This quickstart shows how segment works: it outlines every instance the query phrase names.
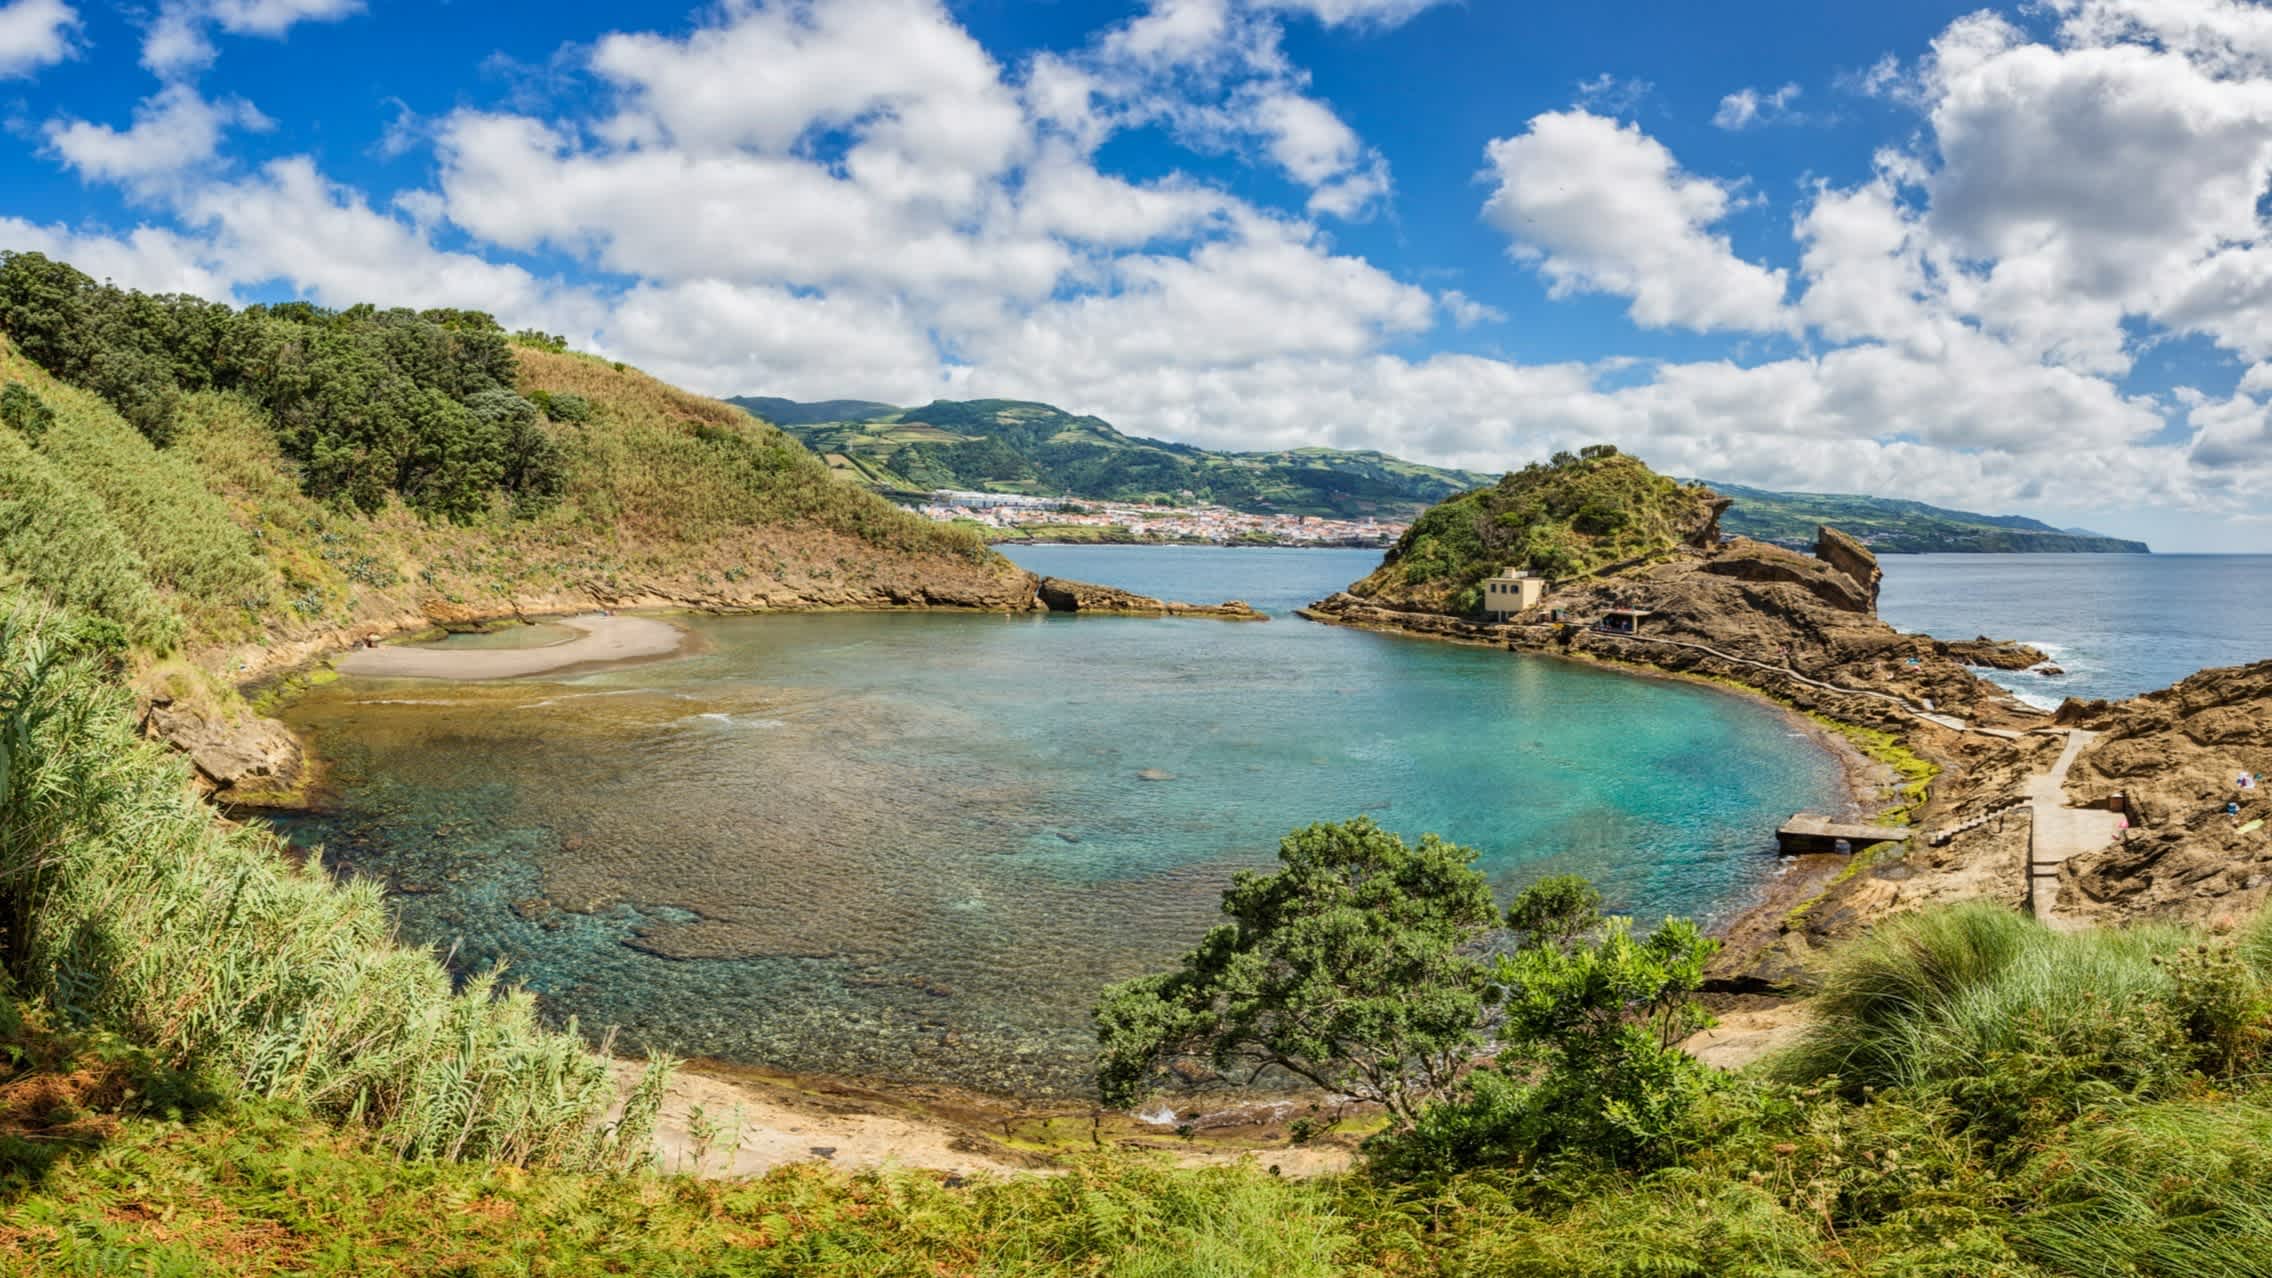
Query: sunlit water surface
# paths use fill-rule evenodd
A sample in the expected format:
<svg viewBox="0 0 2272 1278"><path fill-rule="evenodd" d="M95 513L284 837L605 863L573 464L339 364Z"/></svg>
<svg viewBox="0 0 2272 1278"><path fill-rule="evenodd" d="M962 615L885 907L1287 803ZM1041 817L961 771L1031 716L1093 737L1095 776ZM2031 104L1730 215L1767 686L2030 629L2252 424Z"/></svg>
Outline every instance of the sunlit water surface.
<svg viewBox="0 0 2272 1278"><path fill-rule="evenodd" d="M1286 615L1369 570L1372 552L1032 547L1016 553L1031 568L1188 599L1244 598L1277 615L1269 623L919 614L685 618L703 642L699 655L566 678L479 684L344 679L312 692L287 714L334 764L335 813L288 823L295 838L326 845L332 866L389 883L407 936L450 952L462 972L504 959L552 1013L674 1051L789 1070L937 1081L1034 1096L1078 1093L1087 1087L1087 1008L1103 984L1160 966L1203 933L1233 872L1267 865L1289 827L1364 814L1410 837L1432 831L1474 846L1501 893L1546 872L1591 874L1622 909L1725 917L1778 871L1770 831L1791 811L1838 802L1836 765L1774 710L1712 689L1604 673L1542 658L1329 628Z"/></svg>

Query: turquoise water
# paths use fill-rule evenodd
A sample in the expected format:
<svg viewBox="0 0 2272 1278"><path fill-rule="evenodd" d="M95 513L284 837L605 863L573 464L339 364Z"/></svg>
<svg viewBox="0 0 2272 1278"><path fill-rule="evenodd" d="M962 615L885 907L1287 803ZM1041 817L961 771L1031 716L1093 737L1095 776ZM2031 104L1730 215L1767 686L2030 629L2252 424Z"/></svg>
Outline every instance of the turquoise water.
<svg viewBox="0 0 2272 1278"><path fill-rule="evenodd" d="M1029 1095L1079 1094L1087 1085L1087 1008L1102 984L1159 967L1204 932L1230 874L1270 863L1279 835L1300 823L1366 814L1409 836L1432 831L1474 846L1502 894L1546 872L1590 873L1623 909L1725 917L1779 870L1770 832L1791 811L1837 802L1836 765L1768 707L1706 688L1607 674L1541 658L1328 628L1282 614L1359 576L1376 560L1369 552L1043 547L1016 556L1035 569L1190 599L1244 598L1279 615L1270 622L904 614L685 619L705 640L700 655L561 679L472 684L344 679L314 691L287 714L334 764L337 811L290 825L343 872L379 875L393 888L407 936L449 950L463 971L505 959L553 1013L679 1052L791 1070L944 1082Z"/></svg>
<svg viewBox="0 0 2272 1278"><path fill-rule="evenodd" d="M2063 696L2119 698L2165 687L2205 667L2240 665L2272 658L2272 555L1971 555L1884 556L1880 615L1899 628L1956 640L1980 634L2030 643L2049 653L2066 675L2051 679L2026 672L1989 675L2036 703L2054 707Z"/></svg>

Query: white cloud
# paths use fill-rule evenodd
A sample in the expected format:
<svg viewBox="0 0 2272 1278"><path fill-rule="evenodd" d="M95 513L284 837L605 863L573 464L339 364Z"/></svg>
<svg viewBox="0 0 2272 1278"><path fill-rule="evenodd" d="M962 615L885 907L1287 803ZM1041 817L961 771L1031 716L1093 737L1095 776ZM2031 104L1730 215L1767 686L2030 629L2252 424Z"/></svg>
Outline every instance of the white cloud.
<svg viewBox="0 0 2272 1278"><path fill-rule="evenodd" d="M1779 88L1765 93L1748 86L1723 97L1712 121L1715 126L1727 130L1740 130L1754 126L1797 121L1800 117L1790 108L1803 91L1797 83L1787 83Z"/></svg>
<svg viewBox="0 0 2272 1278"><path fill-rule="evenodd" d="M1383 26L1400 25L1425 10L1444 2L1444 0L1258 0L1258 7L1307 13L1329 26L1351 24Z"/></svg>
<svg viewBox="0 0 2272 1278"><path fill-rule="evenodd" d="M143 66L167 79L190 75L208 66L217 54L209 33L216 28L228 34L280 38L301 22L332 22L363 12L364 0L166 0L145 30L141 59Z"/></svg>
<svg viewBox="0 0 2272 1278"><path fill-rule="evenodd" d="M92 277L150 293L186 293L220 300L230 296L232 280L205 265L205 244L168 229L143 226L121 236L101 231L76 231L58 225L41 226L22 219L0 216L0 249L23 252L37 252L68 263Z"/></svg>
<svg viewBox="0 0 2272 1278"><path fill-rule="evenodd" d="M1446 290L1438 295L1438 302L1458 327L1465 329L1488 323L1500 323L1507 321L1507 314L1498 308L1478 301L1458 290Z"/></svg>
<svg viewBox="0 0 2272 1278"><path fill-rule="evenodd" d="M1579 83L1576 88L1576 102L1596 114L1619 116L1632 114L1654 89L1654 85L1646 80L1635 78L1619 79L1606 71Z"/></svg>
<svg viewBox="0 0 2272 1278"><path fill-rule="evenodd" d="M209 102L187 83L175 83L135 107L133 124L125 130L81 120L48 122L43 133L65 164L86 178L142 186L211 164L226 128L266 129L270 122L249 103L238 100Z"/></svg>
<svg viewBox="0 0 2272 1278"><path fill-rule="evenodd" d="M1312 189L1309 210L1347 219L1361 216L1371 205L1387 196L1390 186L1385 160L1364 145L1356 133L1324 103L1280 87L1257 93L1250 109L1254 127L1264 137L1267 154L1290 178Z"/></svg>
<svg viewBox="0 0 2272 1278"><path fill-rule="evenodd" d="M239 284L281 282L325 306L344 306L370 301L414 307L453 306L492 311L561 332L588 333L599 327L602 313L590 296L541 280L517 265L491 263L478 255L435 249L413 226L372 208L362 193L326 179L305 156L274 160L253 177L208 185L182 199L183 220L207 233L204 251L218 274Z"/></svg>
<svg viewBox="0 0 2272 1278"><path fill-rule="evenodd" d="M937 355L920 322L898 303L846 294L800 295L778 287L738 285L716 280L694 280L674 285L638 285L613 304L602 340L608 348L665 379L799 397L826 398L851 385L896 402L921 402L949 391Z"/></svg>
<svg viewBox="0 0 2272 1278"><path fill-rule="evenodd" d="M1733 186L1684 172L1664 146L1635 127L1581 110L1535 116L1524 133L1490 142L1486 151L1497 186L1485 208L1486 218L1512 238L1517 258L1536 263L1558 297L1583 292L1609 293L1631 298L1630 316L1640 326L1765 332L1786 330L1790 322L1783 306L1786 274L1737 258L1727 238L1709 230L1738 204Z"/></svg>
<svg viewBox="0 0 2272 1278"><path fill-rule="evenodd" d="M71 57L73 50L71 36L79 21L73 8L59 0L15 0L0 6L0 78L23 76Z"/></svg>

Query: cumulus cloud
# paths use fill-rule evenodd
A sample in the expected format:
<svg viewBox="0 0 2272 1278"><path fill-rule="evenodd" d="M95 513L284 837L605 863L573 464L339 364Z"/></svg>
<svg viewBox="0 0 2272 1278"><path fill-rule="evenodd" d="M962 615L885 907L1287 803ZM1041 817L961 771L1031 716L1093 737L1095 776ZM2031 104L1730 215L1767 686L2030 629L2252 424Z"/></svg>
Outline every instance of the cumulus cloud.
<svg viewBox="0 0 2272 1278"><path fill-rule="evenodd" d="M74 8L60 0L15 0L0 6L0 78L23 76L67 59L73 52L71 37L79 22Z"/></svg>
<svg viewBox="0 0 2272 1278"><path fill-rule="evenodd" d="M1491 141L1486 152L1496 187L1484 209L1487 219L1511 238L1517 258L1538 265L1557 297L1595 291L1631 298L1630 317L1644 327L1767 332L1787 329L1790 322L1783 305L1787 274L1736 257L1727 238L1711 229L1739 204L1734 185L1683 172L1669 150L1636 127L1581 110L1539 114L1522 134Z"/></svg>
<svg viewBox="0 0 2272 1278"><path fill-rule="evenodd" d="M44 129L47 142L65 164L87 178L143 187L211 163L228 128L266 129L271 123L249 103L239 100L209 102L187 83L175 83L137 106L132 124L124 130L82 120L52 120Z"/></svg>
<svg viewBox="0 0 2272 1278"><path fill-rule="evenodd" d="M560 55L601 92L470 105L424 122L410 143L435 152L429 187L371 194L334 181L308 156L232 172L226 139L256 119L176 84L151 97L128 125L56 121L50 151L86 178L135 184L173 222L116 233L0 219L0 245L50 252L137 287L223 293L282 287L330 304L470 305L555 332L703 390L897 399L976 393L1045 399L1147 433L1242 449L1326 442L1488 470L1605 439L1672 470L1796 488L1874 489L1982 508L2073 494L2261 512L2272 473L2272 254L2261 212L2272 170L2272 70L2259 7L2218 0L2048 0L2049 38L1979 15L1862 77L1916 109L1915 129L1859 179L1809 183L1788 211L1735 220L1756 201L1743 175L1691 172L1659 138L1620 119L1647 88L1605 76L1580 87L1580 106L1514 121L1485 148L1483 216L1553 296L1619 297L1636 327L1733 334L1725 358L1524 363L1454 350L1468 327L1552 322L1404 279L1334 242L1332 220L1381 211L1394 187L1386 161L1284 51L1284 25L1312 21L1361 36L1429 9L1417 0L1158 0L1080 45L1007 63L980 45L939 0L737 0L676 33L611 33ZM2123 387L2138 343L2195 332L2254 365L2230 393L2134 394ZM1261 200L1185 174L1114 171L1108 140L1141 127L1287 180L1296 190ZM217 32L268 34L349 11L345 4L206 0L159 10L146 56L171 15L190 46ZM1726 126L1760 125L1795 106L1790 88L1731 94Z"/></svg>
<svg viewBox="0 0 2272 1278"><path fill-rule="evenodd" d="M39 253L69 263L92 277L150 293L187 293L215 299L230 297L233 279L207 266L205 242L162 228L143 226L121 235L102 230L76 230L60 225L39 225L20 218L0 217L0 248Z"/></svg>
<svg viewBox="0 0 2272 1278"><path fill-rule="evenodd" d="M1507 320L1507 314L1498 308L1478 301L1459 290L1446 290L1438 295L1439 304L1458 327L1464 329L1487 323L1499 323Z"/></svg>
<svg viewBox="0 0 2272 1278"><path fill-rule="evenodd" d="M301 22L333 22L362 12L363 0L170 0L160 5L144 34L142 65L163 77L172 78L200 71L217 56L210 35L216 29L229 34L279 38Z"/></svg>

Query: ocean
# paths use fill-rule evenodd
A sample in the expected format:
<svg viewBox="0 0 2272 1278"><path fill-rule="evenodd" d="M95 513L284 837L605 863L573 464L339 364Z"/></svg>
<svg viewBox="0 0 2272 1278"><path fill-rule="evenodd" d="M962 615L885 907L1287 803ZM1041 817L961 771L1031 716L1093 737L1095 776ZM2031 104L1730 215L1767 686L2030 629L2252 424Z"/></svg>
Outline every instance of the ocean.
<svg viewBox="0 0 2272 1278"><path fill-rule="evenodd" d="M2272 555L1946 555L1884 556L1879 615L1898 628L1955 640L1981 635L2025 642L2044 650L2067 673L2053 679L2027 672L1990 674L2035 704L2054 708L2063 697L2120 698L2167 686L2202 668L2237 665L2272 658Z"/></svg>

